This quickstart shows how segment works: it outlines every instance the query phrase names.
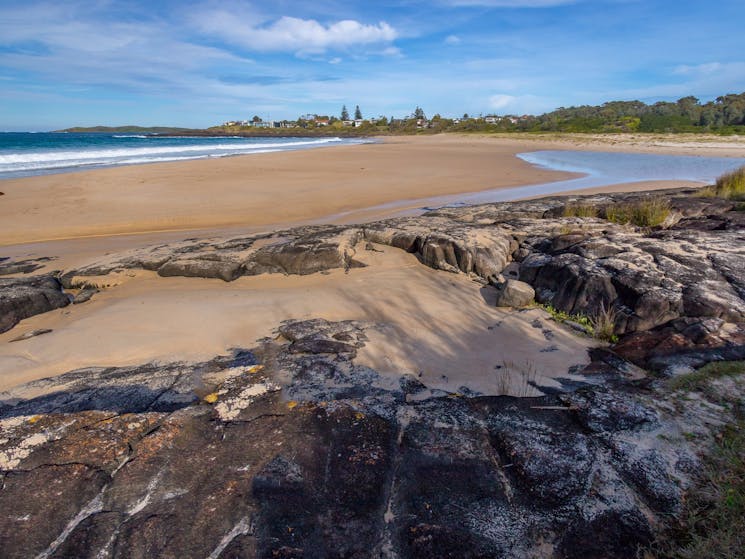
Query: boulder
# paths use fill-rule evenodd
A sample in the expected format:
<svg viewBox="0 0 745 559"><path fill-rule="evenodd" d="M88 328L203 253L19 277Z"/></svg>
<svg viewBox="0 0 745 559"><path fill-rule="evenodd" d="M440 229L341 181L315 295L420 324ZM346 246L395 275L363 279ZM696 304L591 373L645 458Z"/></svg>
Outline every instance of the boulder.
<svg viewBox="0 0 745 559"><path fill-rule="evenodd" d="M533 302L535 297L535 290L528 284L519 280L509 279L502 284L496 287L497 291L496 300L496 306L501 307L523 307L527 306Z"/></svg>
<svg viewBox="0 0 745 559"><path fill-rule="evenodd" d="M62 290L61 284L55 277L48 275L27 277L0 279L0 333L9 330L23 319L69 305L71 300Z"/></svg>

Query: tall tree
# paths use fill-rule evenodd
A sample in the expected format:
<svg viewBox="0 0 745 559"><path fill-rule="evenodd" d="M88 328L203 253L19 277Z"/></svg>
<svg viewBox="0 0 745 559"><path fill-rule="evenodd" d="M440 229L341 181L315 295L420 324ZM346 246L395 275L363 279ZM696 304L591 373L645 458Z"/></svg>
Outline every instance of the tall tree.
<svg viewBox="0 0 745 559"><path fill-rule="evenodd" d="M359 105L357 105L355 109L355 118L356 120L360 120L363 118Z"/></svg>
<svg viewBox="0 0 745 559"><path fill-rule="evenodd" d="M346 105L343 105L340 117L342 121L348 121L349 119L349 113L346 107Z"/></svg>
<svg viewBox="0 0 745 559"><path fill-rule="evenodd" d="M414 112L414 118L419 119L426 119L425 113L424 113L423 109L418 106L417 106Z"/></svg>

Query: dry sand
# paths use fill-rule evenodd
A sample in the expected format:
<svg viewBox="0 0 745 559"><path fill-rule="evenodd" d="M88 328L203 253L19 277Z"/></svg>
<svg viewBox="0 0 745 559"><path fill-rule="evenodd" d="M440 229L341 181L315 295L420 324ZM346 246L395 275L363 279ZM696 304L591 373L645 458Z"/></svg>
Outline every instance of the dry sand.
<svg viewBox="0 0 745 559"><path fill-rule="evenodd" d="M419 138L397 138L383 143L321 148L311 150L131 166L2 181L4 196L0 197L0 245L64 238L158 231L217 228L230 226L253 227L306 223L316 220L350 219L368 220L384 216L392 210L384 207L370 212L368 208L395 203L397 209L405 209L405 200L419 200L428 197L559 180L577 175L538 169L513 156L527 147L521 142L494 142L480 138L438 136ZM364 215L354 215L360 209Z"/></svg>
<svg viewBox="0 0 745 559"><path fill-rule="evenodd" d="M588 149L700 155L745 156L745 140L642 136L525 135L521 136L440 135L436 136L387 138L381 143L179 162L140 165L1 181L4 196L0 197L0 246L46 240L153 232L236 228L251 229L317 222L360 222L383 218L403 210L420 208L426 198L564 180L578 175L536 168L513 156L519 152L543 149Z"/></svg>
<svg viewBox="0 0 745 559"><path fill-rule="evenodd" d="M416 375L428 386L456 393L462 385L486 393L532 394L528 380L551 385L553 376L566 376L569 366L587 362L586 349L592 340L581 338L552 322L542 310L510 311L494 307L492 288L484 288L462 275L433 270L421 265L414 256L394 248L378 246L384 252L358 251L370 267L308 276L266 275L240 278L234 282L189 278L161 278L151 272L134 273L118 286L98 294L90 302L31 317L0 337L0 390L81 367L134 365L152 361L202 361L224 353L229 348L254 346L257 339L271 335L281 320L314 318L363 320L378 324L357 361L397 377L405 373ZM52 333L12 343L8 340L41 327L54 329ZM551 340L531 324L537 317L555 333Z"/></svg>

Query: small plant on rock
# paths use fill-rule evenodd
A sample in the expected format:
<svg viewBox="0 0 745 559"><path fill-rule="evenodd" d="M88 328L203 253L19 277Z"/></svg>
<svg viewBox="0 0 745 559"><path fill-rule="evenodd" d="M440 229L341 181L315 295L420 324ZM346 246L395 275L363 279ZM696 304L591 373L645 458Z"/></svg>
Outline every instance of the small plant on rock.
<svg viewBox="0 0 745 559"><path fill-rule="evenodd" d="M669 201L663 198L657 197L652 197L633 202L614 205L606 207L604 211L607 220L615 223L624 224L631 224L640 227L656 227L664 223L671 213Z"/></svg>
<svg viewBox="0 0 745 559"><path fill-rule="evenodd" d="M563 210L563 217L598 218L598 208L592 205L577 203L568 203Z"/></svg>
<svg viewBox="0 0 745 559"><path fill-rule="evenodd" d="M595 317L591 320L593 329L593 336L598 339L614 343L618 341L618 337L615 333L616 313L615 309L610 305L607 307L603 304Z"/></svg>

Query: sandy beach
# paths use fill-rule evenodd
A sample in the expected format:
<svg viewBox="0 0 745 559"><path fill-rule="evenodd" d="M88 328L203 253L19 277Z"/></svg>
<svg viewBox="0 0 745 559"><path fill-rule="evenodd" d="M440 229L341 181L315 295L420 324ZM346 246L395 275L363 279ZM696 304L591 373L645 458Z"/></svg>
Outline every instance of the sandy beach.
<svg viewBox="0 0 745 559"><path fill-rule="evenodd" d="M234 347L251 347L258 338L270 335L281 319L321 317L331 320L356 319L378 324L386 334L372 340L360 359L379 370L421 372L430 386L453 390L462 385L489 393L496 362L529 363L545 382L585 359L588 342L562 331L555 340L559 350L542 354L546 341L529 322L549 317L537 309L528 314L496 309L469 278L424 268L414 257L388 247L380 255L365 253L369 268L302 277L269 275L240 279L227 285L219 280L158 277L150 272L117 278L91 302L32 317L0 336L0 389L81 367L135 364L153 360L206 359ZM114 168L3 181L0 202L0 238L4 255L15 259L44 256L53 257L42 271L69 269L129 249L195 237L221 237L312 223L359 223L419 209L428 197L563 180L576 175L535 168L514 155L540 149L607 149L606 139L545 137L515 138L474 136L392 137L380 143L271 154ZM745 142L682 142L675 150L659 139L640 147L638 138L613 137L613 149L640 150L652 153L743 155ZM691 185L677 180L607 186L582 192L641 190ZM53 333L20 342L7 343L21 334L48 327ZM455 368L470 371L461 378L445 380L446 372ZM518 370L512 392L526 390ZM487 327L502 322L509 325L495 333Z"/></svg>
<svg viewBox="0 0 745 559"><path fill-rule="evenodd" d="M439 135L419 137L391 137L379 143L169 163L131 166L8 180L1 183L4 194L0 200L0 245L97 236L234 228L254 230L317 222L355 222L370 221L419 207L426 198L564 180L577 175L536 168L515 157L516 153L545 149L606 150L694 155L745 156L745 143L719 139L703 141L626 137L529 136L525 137Z"/></svg>

